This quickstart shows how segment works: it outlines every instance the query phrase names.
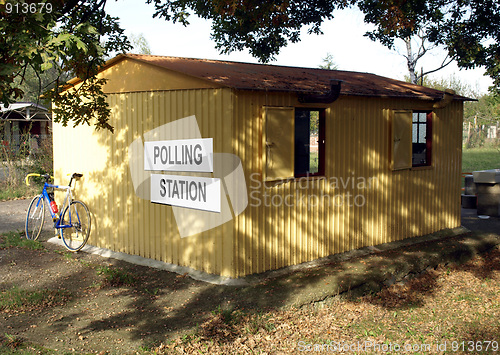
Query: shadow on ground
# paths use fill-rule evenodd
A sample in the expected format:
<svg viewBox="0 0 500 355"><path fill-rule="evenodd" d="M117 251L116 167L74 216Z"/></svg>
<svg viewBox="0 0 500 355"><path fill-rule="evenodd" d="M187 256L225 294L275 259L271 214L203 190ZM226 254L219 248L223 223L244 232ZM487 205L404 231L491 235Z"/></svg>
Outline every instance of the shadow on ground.
<svg viewBox="0 0 500 355"><path fill-rule="evenodd" d="M319 263L247 277L248 286L220 286L193 280L186 276L84 253L70 254L60 247L49 243L43 243L46 249L42 251L12 248L0 249L0 292L14 288L37 290L43 289L54 290L61 289L69 291L72 297L63 304L51 304L21 312L5 310L1 315L0 334L16 334L30 341L55 349L86 351L100 351L112 349L124 353L161 342L193 331L216 312L235 310L258 313L267 310L302 306L325 301L340 296L354 298L378 291L386 285L391 285L426 273L414 287L416 292L409 290L408 295L421 294L408 302L417 307L424 297L434 292L436 285L432 270L439 266L463 263L490 250L500 243L499 234L454 230L351 252L348 256L339 255L324 259ZM133 279L130 284L110 285L96 272L103 268L118 270ZM469 271L486 279L493 269L476 267ZM498 219L492 219L489 223L498 225Z"/></svg>

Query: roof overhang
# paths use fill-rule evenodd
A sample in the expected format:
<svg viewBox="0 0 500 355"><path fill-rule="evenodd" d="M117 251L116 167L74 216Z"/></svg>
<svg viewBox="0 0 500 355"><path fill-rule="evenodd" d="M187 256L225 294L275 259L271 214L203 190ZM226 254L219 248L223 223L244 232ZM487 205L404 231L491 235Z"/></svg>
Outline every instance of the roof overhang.
<svg viewBox="0 0 500 355"><path fill-rule="evenodd" d="M335 94L341 96L349 96L414 99L433 102L437 104L444 100L473 101L475 100L454 94L451 96L446 92L368 73L312 68L289 67L283 66L202 59L130 54L120 54L105 63L100 69L100 73L123 60L127 59L193 77L224 87L240 90L275 92L292 92L303 98L311 95L320 97L333 94L331 82L342 82L340 91ZM77 85L82 80L77 77L68 81L69 86Z"/></svg>
<svg viewBox="0 0 500 355"><path fill-rule="evenodd" d="M6 107L0 104L0 119L12 121L51 121L51 115L48 111L48 109L38 104L30 102L20 102L11 104Z"/></svg>

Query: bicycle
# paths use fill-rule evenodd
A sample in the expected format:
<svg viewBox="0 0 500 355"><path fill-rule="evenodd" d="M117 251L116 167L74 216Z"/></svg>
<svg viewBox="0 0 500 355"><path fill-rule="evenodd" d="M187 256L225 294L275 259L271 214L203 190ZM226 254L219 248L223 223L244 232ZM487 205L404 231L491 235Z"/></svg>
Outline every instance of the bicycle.
<svg viewBox="0 0 500 355"><path fill-rule="evenodd" d="M66 248L71 251L76 252L84 247L89 237L91 226L91 216L88 208L83 202L73 199L71 188L72 181L80 178L84 175L76 173L72 174L68 186L62 186L49 184L50 179L55 179L47 173L43 175L32 173L26 176L26 184L29 185L29 177L41 177L45 179L44 187L41 194L33 198L28 208L26 217L25 230L26 238L32 240L38 240L44 223L46 205L50 207L49 210L54 224L54 228L59 231L59 234ZM54 199L54 189L63 190L67 190L64 201L59 212ZM51 189L50 193L47 189Z"/></svg>

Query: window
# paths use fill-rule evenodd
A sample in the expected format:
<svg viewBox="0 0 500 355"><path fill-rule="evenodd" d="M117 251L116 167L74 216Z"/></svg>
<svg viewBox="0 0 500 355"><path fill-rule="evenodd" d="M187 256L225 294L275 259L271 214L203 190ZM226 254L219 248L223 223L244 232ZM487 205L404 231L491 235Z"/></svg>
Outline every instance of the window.
<svg viewBox="0 0 500 355"><path fill-rule="evenodd" d="M263 170L265 181L278 180L306 176L324 175L325 109L308 109L288 107L264 107L263 151L264 163Z"/></svg>
<svg viewBox="0 0 500 355"><path fill-rule="evenodd" d="M409 169L413 167L426 166L431 166L432 129L432 112L424 111L398 110L388 110L392 121L392 169L395 170Z"/></svg>
<svg viewBox="0 0 500 355"><path fill-rule="evenodd" d="M412 123L412 166L431 166L431 153L432 135L431 131L432 113L430 112L413 112Z"/></svg>
<svg viewBox="0 0 500 355"><path fill-rule="evenodd" d="M296 109L295 114L295 164L294 175L297 177L305 176L324 175L324 169L324 110Z"/></svg>

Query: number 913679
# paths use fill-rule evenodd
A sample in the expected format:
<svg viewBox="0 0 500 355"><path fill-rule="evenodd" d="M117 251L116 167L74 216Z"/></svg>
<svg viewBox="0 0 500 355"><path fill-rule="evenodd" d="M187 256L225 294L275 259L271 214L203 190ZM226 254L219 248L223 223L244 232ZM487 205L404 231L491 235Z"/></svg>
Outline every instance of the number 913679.
<svg viewBox="0 0 500 355"><path fill-rule="evenodd" d="M453 352L459 351L466 352L475 352L473 353L482 352L486 352L491 351L495 352L499 350L499 343L496 341L462 341L460 342L456 341L451 342Z"/></svg>
<svg viewBox="0 0 500 355"><path fill-rule="evenodd" d="M42 13L51 13L53 9L52 4L48 2L31 3L21 2L6 2L5 7L6 13L10 14L12 13L21 14L19 13L26 14L39 12Z"/></svg>

